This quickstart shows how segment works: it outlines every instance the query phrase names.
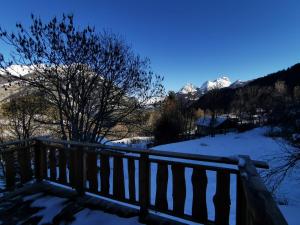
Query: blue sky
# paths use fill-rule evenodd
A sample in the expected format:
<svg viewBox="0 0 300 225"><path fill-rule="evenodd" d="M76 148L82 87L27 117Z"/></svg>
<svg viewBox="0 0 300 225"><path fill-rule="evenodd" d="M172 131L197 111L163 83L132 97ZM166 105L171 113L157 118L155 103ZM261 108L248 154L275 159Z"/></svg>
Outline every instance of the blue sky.
<svg viewBox="0 0 300 225"><path fill-rule="evenodd" d="M29 23L31 12L46 19L66 13L74 13L76 23L80 26L93 25L100 31L107 29L119 34L133 47L134 51L142 56L150 58L153 70L165 77L165 85L167 90L177 90L188 81L200 86L204 81L226 75L233 81L237 79L247 80L286 68L300 61L300 0L293 0L194 0L122 0L95 1L89 0L18 0L2 1L0 17L0 25L8 30L13 30L16 22ZM9 49L0 44L0 52L8 53Z"/></svg>

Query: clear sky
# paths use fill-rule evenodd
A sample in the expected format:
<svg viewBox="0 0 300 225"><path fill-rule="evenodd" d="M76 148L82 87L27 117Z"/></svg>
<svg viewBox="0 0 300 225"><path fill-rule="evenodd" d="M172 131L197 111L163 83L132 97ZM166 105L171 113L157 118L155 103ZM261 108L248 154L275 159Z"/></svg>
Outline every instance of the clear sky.
<svg viewBox="0 0 300 225"><path fill-rule="evenodd" d="M229 76L232 81L238 79L247 80L286 68L300 61L300 0L172 0L86 0L7 0L1 2L0 25L9 30L13 29L16 22L27 24L30 20L30 14L33 13L47 19L55 15L59 16L63 13L74 13L75 21L79 26L94 25L97 30L108 29L123 36L128 43L133 47L134 51L142 56L150 58L153 70L165 77L165 85L167 90L177 90L187 82L200 86L205 80L211 80L223 75ZM10 50L0 45L0 52L6 53Z"/></svg>

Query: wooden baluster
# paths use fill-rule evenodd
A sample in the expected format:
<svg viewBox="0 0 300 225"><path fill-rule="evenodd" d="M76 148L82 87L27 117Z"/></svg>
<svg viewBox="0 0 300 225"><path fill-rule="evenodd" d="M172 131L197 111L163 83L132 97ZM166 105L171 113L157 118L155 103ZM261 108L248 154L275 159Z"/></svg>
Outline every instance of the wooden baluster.
<svg viewBox="0 0 300 225"><path fill-rule="evenodd" d="M52 147L50 147L49 158L50 175L50 180L55 181L56 181L57 172L56 169L56 149Z"/></svg>
<svg viewBox="0 0 300 225"><path fill-rule="evenodd" d="M15 159L15 152L13 151L8 150L8 151L3 153L5 164L5 173L6 189L10 190L14 188L16 181L16 176Z"/></svg>
<svg viewBox="0 0 300 225"><path fill-rule="evenodd" d="M59 182L63 184L66 184L67 182L66 168L67 164L66 153L64 149L59 149Z"/></svg>
<svg viewBox="0 0 300 225"><path fill-rule="evenodd" d="M74 161L76 165L74 169L75 175L75 185L77 192L81 195L83 195L85 193L86 183L86 154L85 149L80 148L76 148L74 151L75 157L75 161Z"/></svg>
<svg viewBox="0 0 300 225"><path fill-rule="evenodd" d="M90 152L88 153L87 154L87 179L89 182L89 189L93 192L97 192L98 190L97 170L97 153L95 152Z"/></svg>
<svg viewBox="0 0 300 225"><path fill-rule="evenodd" d="M76 159L76 152L75 154L76 149L70 148L69 151L68 163L69 165L69 173L70 183L71 187L75 187L76 185L76 170L77 166Z"/></svg>
<svg viewBox="0 0 300 225"><path fill-rule="evenodd" d="M151 191L150 186L151 185L150 178L151 177L150 170L149 154L144 154L142 153L139 160L139 194L140 210L139 221L141 222L145 222L146 218L147 217L150 203L150 195Z"/></svg>
<svg viewBox="0 0 300 225"><path fill-rule="evenodd" d="M215 207L215 224L218 225L227 225L229 224L230 204L230 173L226 171L218 171L217 174L216 193L213 199Z"/></svg>
<svg viewBox="0 0 300 225"><path fill-rule="evenodd" d="M158 163L157 171L156 184L157 182L156 194L155 203L155 207L159 210L166 210L168 209L167 194L168 175L168 167L167 163Z"/></svg>
<svg viewBox="0 0 300 225"><path fill-rule="evenodd" d="M193 192L192 215L192 216L197 222L202 223L206 223L208 219L207 204L206 199L207 181L208 183L207 178L206 171L202 169L195 168L194 167L192 176Z"/></svg>
<svg viewBox="0 0 300 225"><path fill-rule="evenodd" d="M173 210L175 214L175 215L180 216L184 215L185 202L186 194L185 175L185 167L179 164L174 164L170 167L172 168L173 180Z"/></svg>
<svg viewBox="0 0 300 225"><path fill-rule="evenodd" d="M123 158L120 157L122 156L114 156L113 163L113 194L116 199L121 200L125 198L125 192L124 179L123 162Z"/></svg>
<svg viewBox="0 0 300 225"><path fill-rule="evenodd" d="M32 180L33 176L32 163L32 147L29 146L24 150L25 154L25 163L26 161L25 165L26 169L27 173L26 171L26 176L24 180L26 182Z"/></svg>
<svg viewBox="0 0 300 225"><path fill-rule="evenodd" d="M131 158L129 158L128 161L128 168L129 184L129 197L130 201L134 202L136 201L136 197L135 182L135 160Z"/></svg>
<svg viewBox="0 0 300 225"><path fill-rule="evenodd" d="M100 169L101 187L101 194L106 195L110 194L109 193L109 186L110 168L109 157L107 155L101 154L100 157Z"/></svg>
<svg viewBox="0 0 300 225"><path fill-rule="evenodd" d="M246 225L247 223L247 208L245 196L245 192L244 192L242 183L241 179L240 174L237 174L237 194L236 199L237 197L236 204L236 225Z"/></svg>

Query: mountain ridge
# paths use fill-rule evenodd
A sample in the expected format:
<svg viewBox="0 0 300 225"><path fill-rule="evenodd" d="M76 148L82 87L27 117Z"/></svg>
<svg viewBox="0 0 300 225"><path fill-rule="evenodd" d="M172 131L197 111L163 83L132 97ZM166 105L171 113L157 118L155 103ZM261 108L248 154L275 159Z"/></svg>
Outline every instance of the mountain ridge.
<svg viewBox="0 0 300 225"><path fill-rule="evenodd" d="M176 94L179 96L192 97L190 96L196 97L200 97L210 91L216 89L228 88L232 88L234 89L242 86L248 83L248 81L246 81L236 80L235 82L231 82L230 78L227 76L222 76L213 80L208 80L202 83L201 87L194 85L195 84L189 82L184 85Z"/></svg>

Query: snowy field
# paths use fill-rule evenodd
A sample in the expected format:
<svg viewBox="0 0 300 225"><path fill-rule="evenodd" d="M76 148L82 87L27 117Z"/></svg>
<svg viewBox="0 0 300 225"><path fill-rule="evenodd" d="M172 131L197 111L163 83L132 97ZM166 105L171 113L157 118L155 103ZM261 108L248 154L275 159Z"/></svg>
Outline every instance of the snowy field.
<svg viewBox="0 0 300 225"><path fill-rule="evenodd" d="M274 139L264 136L268 128L257 128L250 131L242 133L231 133L224 135L217 135L214 137L205 137L193 140L158 146L153 149L159 150L181 152L187 153L223 156L249 155L252 159L263 160L269 163L270 167L276 166L276 161L271 160L274 156L282 154L283 148L283 141L278 139ZM299 213L300 211L300 169L299 167L291 173L290 173L275 193L276 198L279 202L283 202L286 204L279 206L290 225L299 225L300 217ZM210 220L214 218L214 208L212 198L215 192L216 185L215 172L208 172L208 176L207 199L209 216ZM230 224L235 224L235 214L236 188L236 179L232 178L231 181L231 199ZM186 199L185 208L186 213L190 214L191 212L192 194L188 194ZM171 186L169 185L168 190L168 200L170 204L172 200ZM190 180L192 171L187 169L185 173L187 180ZM187 190L192 190L191 182L187 182L186 186ZM152 201L154 201L155 185L152 185ZM152 174L156 174L156 168L152 166ZM170 178L169 176L169 184L171 183ZM170 169L168 174L171 174Z"/></svg>
<svg viewBox="0 0 300 225"><path fill-rule="evenodd" d="M115 145L125 147L140 148L142 149L147 148L147 144L151 143L151 142L153 139L153 137L135 137L131 138L125 138L120 140L114 141L108 144Z"/></svg>

